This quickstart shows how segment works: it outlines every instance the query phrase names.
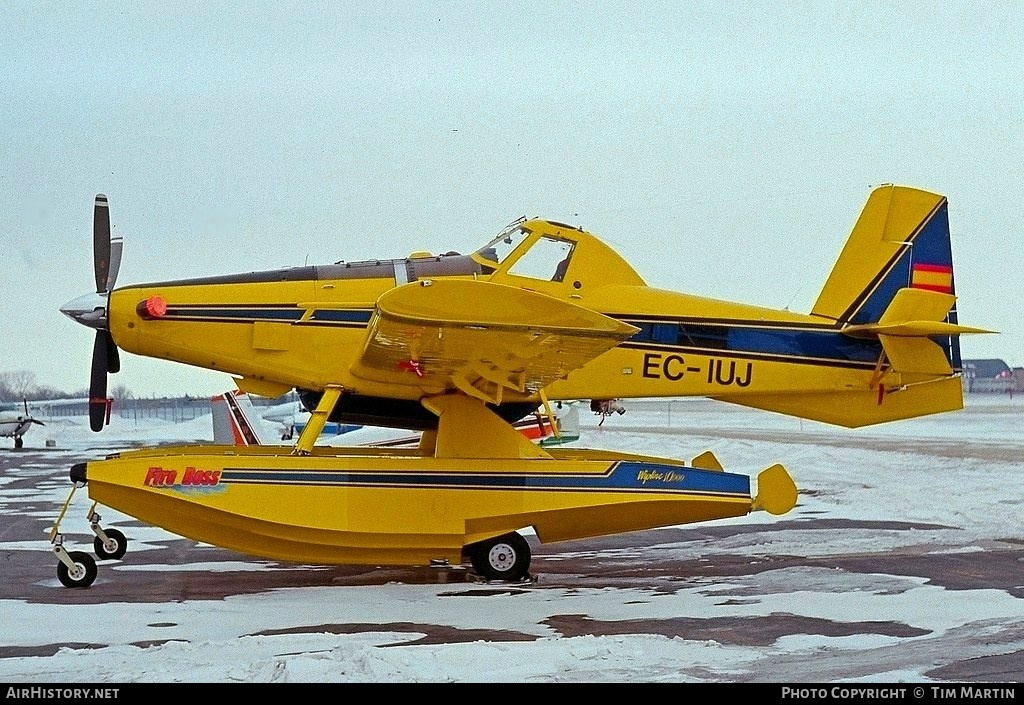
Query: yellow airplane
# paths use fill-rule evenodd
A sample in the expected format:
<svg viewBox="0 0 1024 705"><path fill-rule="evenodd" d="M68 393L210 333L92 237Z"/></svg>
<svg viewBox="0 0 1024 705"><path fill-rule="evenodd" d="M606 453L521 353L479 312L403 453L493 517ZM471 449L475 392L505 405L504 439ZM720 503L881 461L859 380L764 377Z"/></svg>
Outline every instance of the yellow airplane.
<svg viewBox="0 0 1024 705"><path fill-rule="evenodd" d="M711 452L684 460L531 443L511 424L559 400L588 400L603 410L621 399L696 395L852 428L962 408L959 335L986 331L957 323L947 203L942 195L890 184L873 190L810 314L800 314L652 288L614 249L583 229L543 219L519 219L470 255L415 253L406 259L361 261L115 287L123 243L111 238L107 198L97 195L94 213L95 292L71 301L61 311L96 331L92 369L92 428L103 428L107 373L118 371L119 350L229 373L242 391L274 398L295 388L312 417L293 446L188 446L129 451L72 467L73 491L51 532L61 583L86 588L96 578L96 563L87 552L64 550L59 525L76 489L87 485L95 551L101 559L121 558L127 546L123 533L99 526L98 503L182 536L264 558L307 564L469 565L486 580L529 580L530 546L520 532L531 528L542 543L746 515L755 509L783 515L795 506L798 492L786 468L774 464L755 477L725 472ZM327 421L421 430L416 449L326 447L315 442Z"/></svg>

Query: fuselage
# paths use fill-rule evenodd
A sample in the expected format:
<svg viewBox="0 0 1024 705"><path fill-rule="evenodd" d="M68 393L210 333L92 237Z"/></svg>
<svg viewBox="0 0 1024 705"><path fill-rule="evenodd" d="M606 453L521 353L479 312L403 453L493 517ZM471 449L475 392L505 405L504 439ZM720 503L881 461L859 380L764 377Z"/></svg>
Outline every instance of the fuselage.
<svg viewBox="0 0 1024 705"><path fill-rule="evenodd" d="M0 437L20 437L29 429L32 423L31 420L19 416L15 417L9 417L5 415L0 415Z"/></svg>
<svg viewBox="0 0 1024 705"><path fill-rule="evenodd" d="M424 390L411 373L406 385L359 377L352 369L366 343L367 329L379 297L394 287L417 281L447 279L482 280L526 289L582 306L638 328L633 336L546 388L547 399L602 399L701 395L731 400L808 392L869 390L883 362L879 339L852 337L842 332L842 323L835 319L707 298L649 287L635 270L608 246L587 232L548 220L524 221L473 254L415 255L407 259L329 264L218 277L160 282L118 288L110 296L109 328L117 345L127 351L228 373L240 379L240 386L272 397L294 388L312 397L331 384L343 388L342 406L356 399L381 400L381 418L403 414L398 407L429 418L429 412L416 411ZM510 416L527 414L539 401L537 393L509 393L503 398L503 406L520 405ZM157 300L166 307L159 316L147 315L146 301ZM373 417L353 415L348 419L360 423L374 423Z"/></svg>

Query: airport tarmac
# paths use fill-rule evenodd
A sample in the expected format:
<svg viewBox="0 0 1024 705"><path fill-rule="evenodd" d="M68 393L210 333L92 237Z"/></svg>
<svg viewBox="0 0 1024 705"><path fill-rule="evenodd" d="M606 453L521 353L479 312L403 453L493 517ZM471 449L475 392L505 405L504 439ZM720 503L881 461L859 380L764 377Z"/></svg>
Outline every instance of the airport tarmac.
<svg viewBox="0 0 1024 705"><path fill-rule="evenodd" d="M45 447L0 450L0 550L6 579L0 585L0 607L6 616L0 627L0 681L92 681L183 680L154 666L161 649L231 644L246 638L309 638L342 640L387 635L364 649L404 660L390 670L350 674L350 680L588 680L737 682L891 682L1024 683L1024 508L1022 405L1000 399L996 404L970 403L963 412L864 432L838 430L705 402L674 408L636 406L624 417L586 424L580 444L685 457L712 447L725 464L755 467L784 459L802 492L797 508L782 518L759 513L738 519L545 545L531 535L533 582L516 585L483 583L465 569L286 565L254 559L176 537L99 507L101 516L129 536L129 553L120 561L100 561L98 580L88 589L66 589L58 583L47 535L70 490L70 465L141 440L82 436ZM87 498L77 495L62 526L70 541L88 548ZM467 648L502 648L503 670L440 660ZM118 666L97 668L98 659L130 647L134 657ZM291 680L333 680L325 671L300 671L292 665ZM259 681L265 671L246 671L245 655L236 653L233 667ZM417 658L430 651L433 671L418 670ZM207 672L206 680L233 680L226 670ZM275 608L258 607L273 595Z"/></svg>

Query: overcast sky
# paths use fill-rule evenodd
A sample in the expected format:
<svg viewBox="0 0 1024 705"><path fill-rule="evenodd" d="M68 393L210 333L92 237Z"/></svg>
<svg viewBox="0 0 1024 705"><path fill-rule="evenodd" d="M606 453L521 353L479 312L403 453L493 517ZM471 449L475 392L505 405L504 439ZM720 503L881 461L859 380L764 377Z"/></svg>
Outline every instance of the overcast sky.
<svg viewBox="0 0 1024 705"><path fill-rule="evenodd" d="M949 197L960 321L1002 333L963 339L964 357L998 357L1022 365L1020 205L1024 181L1024 13L1018 2L936 3L908 2L509 2L7 2L0 50L0 140L2 335L0 370L32 370L40 383L72 391L87 386L93 334L58 313L60 304L92 289L91 217L94 194L107 193L115 230L126 238L119 284L327 262L475 249L521 214L568 221L605 238L654 286L803 312L808 312L872 187L889 181L935 191ZM141 394L217 393L233 386L226 375L122 355L122 372L110 380Z"/></svg>

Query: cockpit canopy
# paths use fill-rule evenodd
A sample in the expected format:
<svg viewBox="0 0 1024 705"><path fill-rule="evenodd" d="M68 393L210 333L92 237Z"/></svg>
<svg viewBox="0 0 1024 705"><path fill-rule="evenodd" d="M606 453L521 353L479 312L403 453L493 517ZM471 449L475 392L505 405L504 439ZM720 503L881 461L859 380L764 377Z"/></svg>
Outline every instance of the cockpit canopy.
<svg viewBox="0 0 1024 705"><path fill-rule="evenodd" d="M511 275L556 282L563 282L576 245L575 241L565 238L540 233L533 239L534 231L525 225L517 225L504 231L477 252L481 259L492 263L497 269L515 255L507 271Z"/></svg>
<svg viewBox="0 0 1024 705"><path fill-rule="evenodd" d="M588 279L595 285L613 283L643 285L643 281L631 266L610 248L592 235L578 228L552 221L520 219L511 224L489 242L472 254L472 258L483 267L494 271L499 278L506 276L553 283L571 282L574 289L580 289Z"/></svg>

